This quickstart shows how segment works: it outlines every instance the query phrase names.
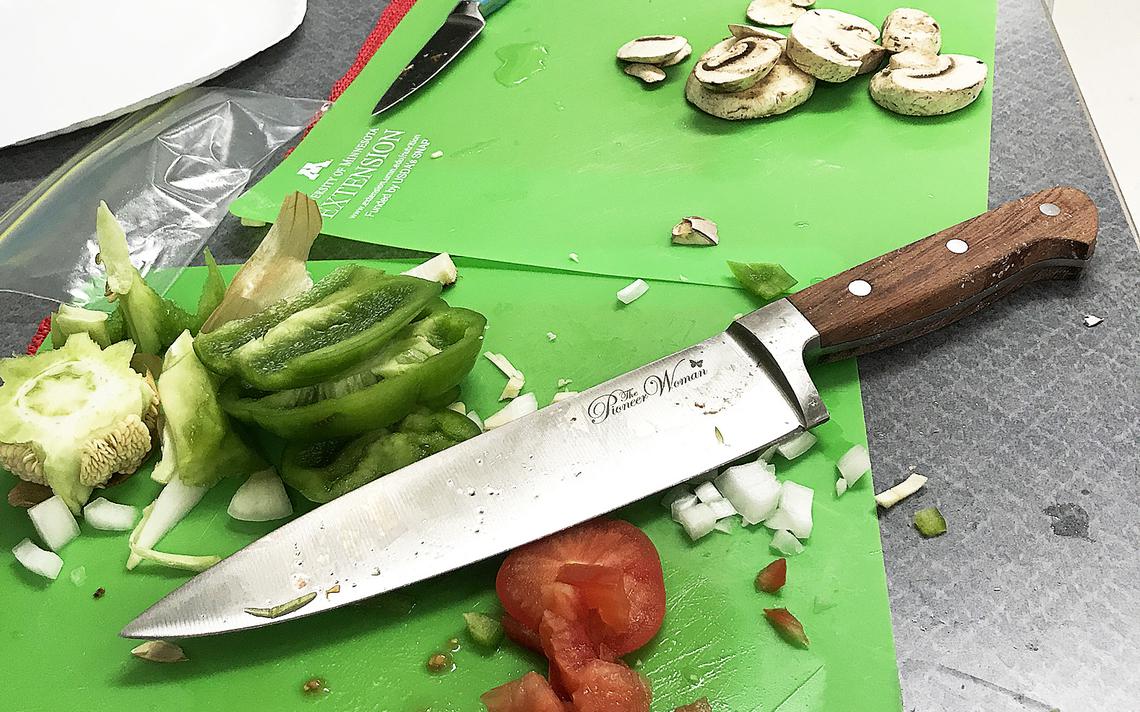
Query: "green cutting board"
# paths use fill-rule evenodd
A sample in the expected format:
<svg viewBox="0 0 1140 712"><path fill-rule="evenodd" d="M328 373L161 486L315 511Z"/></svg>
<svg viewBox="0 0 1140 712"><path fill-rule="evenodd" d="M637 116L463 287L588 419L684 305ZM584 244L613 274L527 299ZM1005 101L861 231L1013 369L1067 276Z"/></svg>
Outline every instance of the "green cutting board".
<svg viewBox="0 0 1140 712"><path fill-rule="evenodd" d="M293 153L230 209L243 217L274 220L283 196L298 189L318 201L329 234L380 244L584 272L727 285L726 259L779 262L803 281L828 276L986 210L991 96L988 86L969 108L944 117L910 118L889 113L870 101L866 75L836 86L820 82L809 102L781 117L745 122L728 122L698 112L682 97L685 77L703 51L727 35L726 23L743 22L747 0L514 0L490 18L482 36L427 87L376 119L370 113L379 97L455 4L453 0L419 0L351 86ZM945 52L975 55L993 67L995 0L924 0L919 5L940 21ZM660 84L647 87L623 73L614 53L627 39L654 33L682 34L696 51ZM719 222L721 243L715 250L669 247L670 229L681 217L696 214ZM827 0L822 3L880 23L899 0Z"/></svg>
<svg viewBox="0 0 1140 712"><path fill-rule="evenodd" d="M497 559L356 606L261 630L184 642L189 662L163 665L133 659L117 631L143 609L187 579L187 573L147 566L126 573L126 534L96 532L84 525L82 536L61 551L66 566L53 583L27 573L12 560L0 569L0 639L5 640L5 711L252 710L322 709L403 712L481 711L477 695L530 669L545 671L543 660L508 643L491 655L471 649L462 633L462 611L498 612L493 586ZM841 499L834 498L835 460L852 444L866 442L855 363L847 361L815 369L814 376L833 419L816 430L822 443L792 464L778 462L779 475L815 488L815 528L804 553L789 560L789 585L776 597L754 591L754 574L772 559L769 532L762 527L717 533L691 544L653 497L619 513L647 531L661 554L668 596L666 622L654 642L628 658L653 681L656 710L667 710L706 695L718 712L780 711L890 712L901 707L879 533L869 476ZM756 307L743 291L654 281L645 297L624 307L613 296L625 280L503 268L460 260L460 282L445 294L451 303L480 310L489 317L486 348L504 352L527 376L526 388L547 404L563 377L582 389L719 332L735 314ZM275 526L235 522L224 511L238 481L223 481L162 543L163 551L229 554ZM496 411L504 377L483 358L463 385L463 401L485 416ZM765 623L762 608L785 605L803 621L812 644L808 651L790 647ZM114 500L144 506L160 488L142 472L109 493ZM6 547L35 534L24 512L2 506L0 541ZM455 635L462 641L454 673L432 676L424 662ZM169 294L183 303L193 303L204 276L200 268L185 271ZM327 681L328 694L303 695L301 685L314 675ZM313 262L312 271L318 278L336 265ZM369 263L401 272L410 262ZM85 580L73 585L69 575L85 569ZM101 599L91 597L98 586L107 591Z"/></svg>

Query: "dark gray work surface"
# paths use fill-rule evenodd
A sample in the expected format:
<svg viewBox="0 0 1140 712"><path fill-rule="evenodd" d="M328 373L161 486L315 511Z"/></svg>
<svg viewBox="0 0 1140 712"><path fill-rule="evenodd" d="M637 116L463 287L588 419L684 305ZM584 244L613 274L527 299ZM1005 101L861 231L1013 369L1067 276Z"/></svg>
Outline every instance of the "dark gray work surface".
<svg viewBox="0 0 1140 712"><path fill-rule="evenodd" d="M1032 284L989 310L934 335L859 361L877 485L880 489L916 470L932 478L927 490L882 516L882 531L905 708L921 712L1140 711L1140 454L1140 320L1137 305L1140 258L1055 36L1039 0L1001 0L999 15L991 168L991 206L1053 184L1072 184L1089 192L1100 208L1101 226L1096 256L1080 282ZM311 0L307 18L296 34L211 83L297 96L322 97L353 56L377 16L379 6L345 0ZM89 130L0 152L0 213L96 134ZM0 354L21 351L46 310L45 305L0 292ZM228 219L214 239L221 257L244 258L260 235ZM936 503L945 514L951 531L938 539L922 541L909 522L914 510ZM375 248L331 240L315 256L375 255ZM1089 313L1106 318L1098 327L1086 329L1081 318Z"/></svg>

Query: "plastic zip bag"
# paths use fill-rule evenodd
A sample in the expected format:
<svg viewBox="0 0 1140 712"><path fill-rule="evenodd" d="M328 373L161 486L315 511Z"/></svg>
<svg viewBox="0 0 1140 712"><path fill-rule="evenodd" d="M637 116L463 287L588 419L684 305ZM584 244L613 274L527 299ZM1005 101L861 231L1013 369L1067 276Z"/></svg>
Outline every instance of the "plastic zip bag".
<svg viewBox="0 0 1140 712"><path fill-rule="evenodd" d="M95 212L100 200L106 201L126 231L134 263L160 293L164 293L187 265L196 259L226 213L229 204L273 154L304 130L327 106L327 102L225 88L195 88L161 104L121 119L0 216L0 289L61 302L85 304L102 297L104 278L96 263Z"/></svg>

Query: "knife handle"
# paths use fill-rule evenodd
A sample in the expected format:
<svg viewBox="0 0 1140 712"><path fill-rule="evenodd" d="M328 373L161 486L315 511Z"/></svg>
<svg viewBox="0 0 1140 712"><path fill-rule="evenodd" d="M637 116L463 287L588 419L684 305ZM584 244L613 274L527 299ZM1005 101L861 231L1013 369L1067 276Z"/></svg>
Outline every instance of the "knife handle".
<svg viewBox="0 0 1140 712"><path fill-rule="evenodd" d="M1093 253L1097 234L1097 208L1087 194L1073 187L1055 187L1026 196L846 271L789 296L789 300L819 332L819 360L831 360L871 352L933 331L983 308L1023 284L1036 280L1075 277Z"/></svg>

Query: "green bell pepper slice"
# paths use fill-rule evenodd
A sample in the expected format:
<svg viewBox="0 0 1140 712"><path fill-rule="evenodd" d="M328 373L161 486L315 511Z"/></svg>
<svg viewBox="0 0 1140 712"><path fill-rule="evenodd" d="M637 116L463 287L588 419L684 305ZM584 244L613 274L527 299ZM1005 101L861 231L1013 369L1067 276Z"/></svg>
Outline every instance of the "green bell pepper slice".
<svg viewBox="0 0 1140 712"><path fill-rule="evenodd" d="M353 371L319 384L272 393L256 392L237 379L227 382L221 394L222 407L231 415L287 439L307 441L351 436L389 426L401 420L420 403L442 396L455 387L472 368L479 353L487 320L479 313L461 308L448 308L411 323L377 353Z"/></svg>
<svg viewBox="0 0 1140 712"><path fill-rule="evenodd" d="M320 383L364 360L424 310L440 294L441 284L412 277L386 275L380 270L354 265L338 269L306 292L273 305L256 314L224 324L214 331L201 335L194 344L199 357L211 370L226 375L236 375L256 389L267 391L286 390Z"/></svg>
<svg viewBox="0 0 1140 712"><path fill-rule="evenodd" d="M314 503L325 503L376 479L480 434L480 429L469 419L453 411L420 409L408 415L393 431L383 429L366 433L350 441L330 440L307 444L292 444L283 451L281 473L284 481Z"/></svg>

